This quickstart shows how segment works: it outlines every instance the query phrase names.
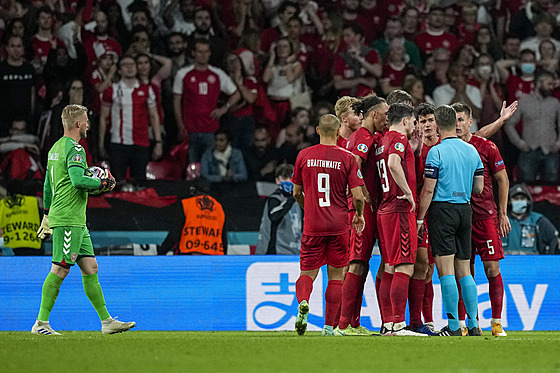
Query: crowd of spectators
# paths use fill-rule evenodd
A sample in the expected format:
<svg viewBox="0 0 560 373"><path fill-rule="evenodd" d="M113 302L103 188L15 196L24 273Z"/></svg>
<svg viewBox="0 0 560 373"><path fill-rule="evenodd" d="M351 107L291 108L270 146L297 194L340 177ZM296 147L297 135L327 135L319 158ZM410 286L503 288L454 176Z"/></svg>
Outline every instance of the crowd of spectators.
<svg viewBox="0 0 560 373"><path fill-rule="evenodd" d="M553 0L508 1L366 0L155 0L4 0L0 2L0 104L1 170L5 177L42 177L48 149L62 134L60 111L67 104L86 105L90 110L90 132L83 144L88 150L90 164L107 161L119 181L146 178L146 164L167 158L174 147L189 147L182 161L161 163L183 168L183 178L188 165L213 183L258 180L275 182L274 168L283 163L293 164L300 150L319 141L314 130L319 114L334 113L333 103L341 96L362 97L373 92L384 97L397 88L411 93L416 105L427 101L439 105L462 101L473 107L473 131L497 118L503 101L519 100L519 110L511 121L492 138L504 156L510 177L516 181L559 183L560 118L559 41L560 4ZM309 92L312 105L295 106L294 95ZM21 162L32 165L34 172L13 173Z"/></svg>

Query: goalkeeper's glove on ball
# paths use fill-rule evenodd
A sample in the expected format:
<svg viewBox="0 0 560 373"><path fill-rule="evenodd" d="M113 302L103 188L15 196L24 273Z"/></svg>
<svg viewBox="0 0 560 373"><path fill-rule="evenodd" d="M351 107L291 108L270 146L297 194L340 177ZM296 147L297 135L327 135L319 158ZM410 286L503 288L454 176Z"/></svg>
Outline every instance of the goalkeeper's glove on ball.
<svg viewBox="0 0 560 373"><path fill-rule="evenodd" d="M106 178L100 179L101 183L100 186L100 190L103 192L107 192L111 191L115 187L116 183L115 179L111 174L109 170L105 170L107 171L106 176Z"/></svg>

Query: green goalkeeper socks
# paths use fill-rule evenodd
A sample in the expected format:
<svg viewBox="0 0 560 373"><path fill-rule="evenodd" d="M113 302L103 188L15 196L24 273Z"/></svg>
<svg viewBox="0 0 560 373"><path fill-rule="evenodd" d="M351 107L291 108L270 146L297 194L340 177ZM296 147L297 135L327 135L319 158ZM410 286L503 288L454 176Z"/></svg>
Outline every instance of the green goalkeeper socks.
<svg viewBox="0 0 560 373"><path fill-rule="evenodd" d="M51 272L49 272L44 282L42 290L42 296L39 314L37 319L40 321L48 322L49 320L50 313L52 310L58 295L63 279Z"/></svg>
<svg viewBox="0 0 560 373"><path fill-rule="evenodd" d="M85 293L88 298L94 307L99 316L101 320L104 320L110 318L110 316L107 310L102 290L98 280L98 274L93 274L91 275L82 275L83 285Z"/></svg>

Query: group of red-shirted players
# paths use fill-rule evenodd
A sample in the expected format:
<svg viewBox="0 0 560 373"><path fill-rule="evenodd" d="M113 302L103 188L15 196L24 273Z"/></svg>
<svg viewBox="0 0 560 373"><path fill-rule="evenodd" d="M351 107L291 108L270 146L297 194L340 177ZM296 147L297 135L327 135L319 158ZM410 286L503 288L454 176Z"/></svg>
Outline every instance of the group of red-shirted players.
<svg viewBox="0 0 560 373"><path fill-rule="evenodd" d="M377 335L359 324L364 286L369 270L369 262L377 239L382 258L375 280L376 293L382 321L380 336L420 336L435 335L432 308L434 294L432 280L434 265L428 234L429 222L424 222L426 228L421 236L417 235L416 209L418 193L422 187L424 167L428 151L439 142L434 105L423 103L414 109L410 95L402 90L395 90L384 99L374 95L358 98L343 96L335 105L336 116L322 117L318 127L321 143L299 153L294 172L294 194L305 212L300 261L301 273L296 285L296 295L299 304L295 330L301 335L306 331L310 296L319 268L327 263L329 280L325 296L326 302L324 336L352 336ZM477 148L484 166L484 193L472 197L473 221L471 270L474 275L474 254L480 254L488 280L492 314L492 335L507 336L501 325L503 286L498 261L504 258L500 235L508 235L510 227L506 212L509 183L503 160L496 146L487 139L498 130L517 108L517 101L507 107L504 102L499 118L473 134L469 130L472 120L472 110L464 102L451 105L457 113L457 136ZM460 299L459 314L462 334L466 336L465 312ZM493 178L497 181L499 202L496 206L492 185ZM406 324L405 314L408 299L410 319ZM331 128L339 125L335 138Z"/></svg>

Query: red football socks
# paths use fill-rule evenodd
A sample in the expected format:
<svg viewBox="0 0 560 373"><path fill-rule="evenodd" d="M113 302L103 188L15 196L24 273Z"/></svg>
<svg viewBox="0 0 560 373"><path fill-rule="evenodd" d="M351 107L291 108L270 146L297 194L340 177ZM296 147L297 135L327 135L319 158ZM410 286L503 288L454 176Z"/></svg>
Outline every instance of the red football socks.
<svg viewBox="0 0 560 373"><path fill-rule="evenodd" d="M330 280L328 284L325 295L326 306L325 313L325 325L331 326L335 327L335 321L339 306L341 302L343 286L342 280Z"/></svg>
<svg viewBox="0 0 560 373"><path fill-rule="evenodd" d="M350 323L352 327L356 328L356 327L360 326L360 319L362 303L363 294L366 278L367 277L364 277L360 276L360 283L358 287L358 293L356 297L355 309Z"/></svg>
<svg viewBox="0 0 560 373"><path fill-rule="evenodd" d="M424 323L433 322L433 304L434 294L433 287L433 283L434 282L430 281L425 284L425 288L423 301L422 308L422 314L424 319Z"/></svg>
<svg viewBox="0 0 560 373"><path fill-rule="evenodd" d="M380 287L380 300L382 312L383 319L383 323L393 322L393 312L391 300L391 291L393 276L391 273L384 272L382 276Z"/></svg>
<svg viewBox="0 0 560 373"><path fill-rule="evenodd" d="M383 315L380 298L380 292L381 278L380 278L376 276L375 281L376 299L377 297L378 307L380 312L381 320L382 325L384 320Z"/></svg>
<svg viewBox="0 0 560 373"><path fill-rule="evenodd" d="M500 272L496 277L489 279L489 295L491 304L492 314L492 318L497 319L501 319L502 310L503 302L503 295L504 293L503 280Z"/></svg>
<svg viewBox="0 0 560 373"><path fill-rule="evenodd" d="M296 295L298 304L305 299L308 303L313 287L313 279L309 276L305 275L301 275L296 282Z"/></svg>
<svg viewBox="0 0 560 373"><path fill-rule="evenodd" d="M410 318L410 326L414 328L422 325L422 320L421 315L425 289L425 279L411 279L410 281L408 295Z"/></svg>
<svg viewBox="0 0 560 373"><path fill-rule="evenodd" d="M393 317L393 324L399 323L405 321L405 315L409 286L410 276L405 273L399 272L395 272L393 276L390 293L392 307Z"/></svg>
<svg viewBox="0 0 560 373"><path fill-rule="evenodd" d="M350 323L353 317L355 311L358 293L359 293L359 286L361 282L361 277L351 272L348 272L345 279L343 286L342 295L342 300L341 313L338 325L340 329L345 329Z"/></svg>

